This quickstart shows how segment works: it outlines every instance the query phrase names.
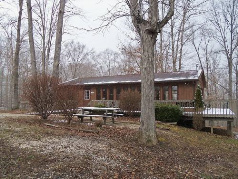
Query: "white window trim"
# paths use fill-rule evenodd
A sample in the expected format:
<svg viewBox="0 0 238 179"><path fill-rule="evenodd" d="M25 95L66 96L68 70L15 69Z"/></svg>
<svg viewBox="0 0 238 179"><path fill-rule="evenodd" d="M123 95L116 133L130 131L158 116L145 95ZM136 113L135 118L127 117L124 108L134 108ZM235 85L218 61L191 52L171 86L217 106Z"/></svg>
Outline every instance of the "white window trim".
<svg viewBox="0 0 238 179"><path fill-rule="evenodd" d="M85 90L84 93L84 100L90 100L90 90ZM88 95L87 96L87 94L88 94Z"/></svg>

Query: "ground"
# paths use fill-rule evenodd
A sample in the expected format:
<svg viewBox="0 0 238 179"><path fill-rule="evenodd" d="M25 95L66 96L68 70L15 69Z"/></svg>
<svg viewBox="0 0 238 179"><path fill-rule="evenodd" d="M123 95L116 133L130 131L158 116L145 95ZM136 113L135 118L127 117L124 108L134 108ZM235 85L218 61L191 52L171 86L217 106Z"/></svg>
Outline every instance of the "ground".
<svg viewBox="0 0 238 179"><path fill-rule="evenodd" d="M137 119L118 118L115 125L109 121L100 128L95 126L95 122L88 121L81 124L75 118L70 126L67 123L61 116L53 116L47 121L42 121L36 116L15 115L0 114L0 178L238 178L238 140L225 136L201 132L173 125L164 124L158 123L157 130L159 143L153 147L147 147L142 145L137 142L137 134L139 126Z"/></svg>

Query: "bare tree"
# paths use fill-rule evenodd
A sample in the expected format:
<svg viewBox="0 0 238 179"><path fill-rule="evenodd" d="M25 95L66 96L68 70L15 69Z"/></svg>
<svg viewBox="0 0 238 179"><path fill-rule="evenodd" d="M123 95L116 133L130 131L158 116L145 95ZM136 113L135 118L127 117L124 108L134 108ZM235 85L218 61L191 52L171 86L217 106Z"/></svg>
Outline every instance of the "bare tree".
<svg viewBox="0 0 238 179"><path fill-rule="evenodd" d="M97 61L95 59L95 52L91 49L86 49L88 48L84 45L78 42L72 41L65 43L62 49L61 61L60 66L60 76L63 80L67 80L76 78L81 77L85 77L96 76L96 67L93 63L93 61Z"/></svg>
<svg viewBox="0 0 238 179"><path fill-rule="evenodd" d="M224 1L212 1L211 17L210 21L212 24L214 28L216 33L214 36L214 38L219 45L221 51L225 56L227 61L228 69L229 87L228 94L228 98L232 100L232 80L233 64L235 52L237 51L238 47L238 20L237 22L238 16L238 0L228 0Z"/></svg>
<svg viewBox="0 0 238 179"><path fill-rule="evenodd" d="M190 29L194 27L199 28L204 21L200 18L199 20L196 19L197 15L202 16L200 15L206 12L202 9L206 4L206 0L198 1L177 0L176 3L175 14L172 18L170 22L170 31L169 36L171 43L171 51L172 65L173 71L180 71L182 68L182 64L183 64L182 60L184 59L184 49L186 46L191 41L193 34L194 31Z"/></svg>
<svg viewBox="0 0 238 179"><path fill-rule="evenodd" d="M140 66L141 52L140 47L134 46L133 47L130 43L129 45L121 47L122 61L121 60L122 65L122 69L123 73L128 74L140 74Z"/></svg>
<svg viewBox="0 0 238 179"><path fill-rule="evenodd" d="M105 76L111 76L121 74L121 68L120 66L121 62L120 55L119 53L109 49L107 49L101 52L97 55L97 59L95 61L97 68L99 69L100 75Z"/></svg>
<svg viewBox="0 0 238 179"><path fill-rule="evenodd" d="M56 25L57 19L57 14L58 4L57 0L50 1L44 0L35 0L35 4L33 5L32 6L33 15L35 15L33 20L35 28L34 41L37 43L35 43L39 58L41 57L41 62L38 61L38 64L41 64L42 67L41 70L43 74L48 74L49 59L50 57L52 45L53 38L55 34ZM40 51L40 56L39 54Z"/></svg>
<svg viewBox="0 0 238 179"><path fill-rule="evenodd" d="M28 27L29 43L30 47L31 61L32 75L36 76L35 75L37 74L36 63L35 47L34 43L33 32L33 26L32 15L32 11L31 0L27 0L27 4L28 20Z"/></svg>
<svg viewBox="0 0 238 179"><path fill-rule="evenodd" d="M60 60L61 46L63 31L63 22L66 0L60 0L60 5L58 14L57 29L56 33L55 50L53 66L53 76L57 77L58 79L59 75L59 66Z"/></svg>
<svg viewBox="0 0 238 179"><path fill-rule="evenodd" d="M155 127L155 121L154 98L154 52L156 40L158 34L164 26L170 20L174 13L174 0L169 0L169 9L166 15L163 19L159 19L158 14L158 0L150 0L146 1L140 0L125 0L130 10L133 25L134 25L140 37L141 47L142 51L141 68L141 97L142 95L141 104L141 120L139 140L142 143L148 145L155 145L157 142Z"/></svg>
<svg viewBox="0 0 238 179"><path fill-rule="evenodd" d="M12 109L18 109L19 107L19 97L18 90L19 74L18 69L19 71L19 58L21 42L21 24L22 16L23 0L19 0L19 10L17 26L17 32L16 47L14 56L13 65L12 77L13 85L13 104Z"/></svg>
<svg viewBox="0 0 238 179"><path fill-rule="evenodd" d="M4 74L4 88L3 86L4 95L3 99L4 103L4 107L11 109L12 107L12 87L13 83L10 82L13 80L11 80L13 64L14 52L14 41L15 39L13 33L15 31L14 26L11 19L8 19L8 21L1 24L1 28L3 31L2 35L4 36L5 40L3 41L4 43L4 48L2 52L3 53L2 58L4 60L3 64L5 76Z"/></svg>

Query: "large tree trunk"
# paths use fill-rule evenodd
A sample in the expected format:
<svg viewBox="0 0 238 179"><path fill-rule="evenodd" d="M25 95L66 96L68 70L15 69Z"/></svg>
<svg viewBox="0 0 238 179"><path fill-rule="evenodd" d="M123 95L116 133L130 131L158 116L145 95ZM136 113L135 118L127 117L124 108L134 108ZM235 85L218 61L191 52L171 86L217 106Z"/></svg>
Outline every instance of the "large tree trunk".
<svg viewBox="0 0 238 179"><path fill-rule="evenodd" d="M58 79L59 75L59 67L60 59L61 47L63 26L63 19L65 8L65 6L66 0L60 0L60 4L58 16L57 28L56 35L55 50L53 66L53 76L57 77Z"/></svg>
<svg viewBox="0 0 238 179"><path fill-rule="evenodd" d="M20 36L21 34L21 24L22 12L23 0L19 0L19 11L17 27L17 33L16 46L15 53L13 61L13 70L12 74L13 90L13 102L12 109L18 109L19 107L19 96L18 92L19 74L19 58L21 42Z"/></svg>
<svg viewBox="0 0 238 179"><path fill-rule="evenodd" d="M28 28L29 42L30 46L31 62L31 67L32 75L35 76L37 75L36 63L35 48L34 44L33 31L32 13L32 11L31 0L27 0L27 4L28 20Z"/></svg>
<svg viewBox="0 0 238 179"><path fill-rule="evenodd" d="M154 67L155 63L154 56L154 51L156 39L158 34L166 23L170 20L174 13L174 0L169 0L169 9L165 17L162 18L162 20L159 20L158 13L158 0L149 0L145 2L142 0L126 0L126 2L129 6L133 24L137 31L140 36L142 50L141 69L141 115L141 123L139 133L139 141L146 145L153 145L157 144L155 120L154 97ZM148 16L148 18L144 17Z"/></svg>
<svg viewBox="0 0 238 179"><path fill-rule="evenodd" d="M141 122L139 133L139 141L144 144L149 145L155 145L157 142L155 120L154 98L154 48L157 34L153 34L145 33L147 32L143 29L142 31L141 38L142 55L141 64L141 120L140 118Z"/></svg>

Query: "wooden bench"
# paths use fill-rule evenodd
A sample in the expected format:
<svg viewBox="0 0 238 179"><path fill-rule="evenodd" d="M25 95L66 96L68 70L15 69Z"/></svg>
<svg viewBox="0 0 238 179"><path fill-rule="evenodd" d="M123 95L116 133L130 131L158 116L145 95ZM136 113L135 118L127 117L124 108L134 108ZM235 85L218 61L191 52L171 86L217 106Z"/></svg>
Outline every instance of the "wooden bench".
<svg viewBox="0 0 238 179"><path fill-rule="evenodd" d="M106 119L108 118L112 118L112 122L114 123L115 121L114 120L114 116L108 115L103 115L89 114L75 114L72 116L77 116L81 121L82 123L85 116L86 117L90 117L91 122L92 121L92 117L102 117L104 121L104 124L106 124Z"/></svg>
<svg viewBox="0 0 238 179"><path fill-rule="evenodd" d="M92 117L103 117L103 115L95 115L91 114L93 115L87 114L75 114L72 116L77 116L80 120L81 118L81 122L83 122L83 118L86 117L90 117L91 122L92 121Z"/></svg>

